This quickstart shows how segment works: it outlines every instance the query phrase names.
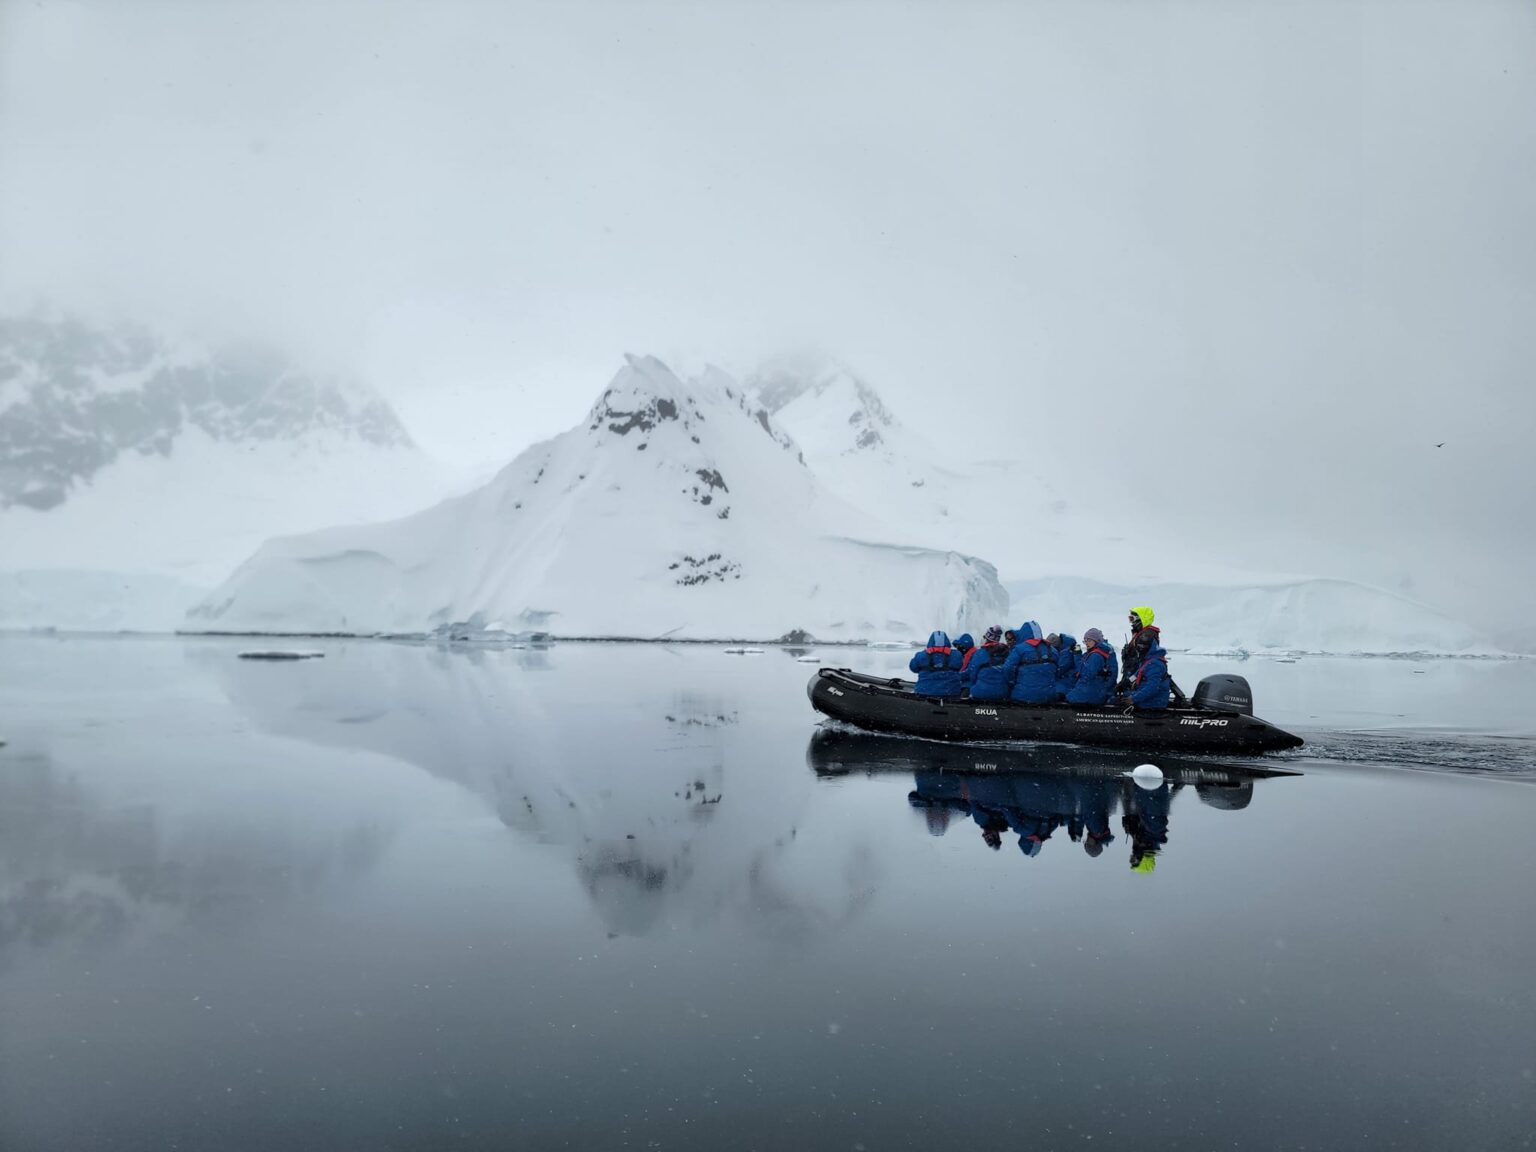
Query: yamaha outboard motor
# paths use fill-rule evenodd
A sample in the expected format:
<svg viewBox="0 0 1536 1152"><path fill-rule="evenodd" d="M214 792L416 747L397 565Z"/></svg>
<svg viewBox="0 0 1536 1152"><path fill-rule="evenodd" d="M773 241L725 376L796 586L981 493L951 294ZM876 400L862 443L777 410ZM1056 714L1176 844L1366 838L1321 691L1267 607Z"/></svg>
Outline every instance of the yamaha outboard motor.
<svg viewBox="0 0 1536 1152"><path fill-rule="evenodd" d="M1230 674L1218 674L1203 678L1198 684L1191 701L1193 706L1219 712L1249 715L1253 715L1252 694L1248 682L1241 676Z"/></svg>

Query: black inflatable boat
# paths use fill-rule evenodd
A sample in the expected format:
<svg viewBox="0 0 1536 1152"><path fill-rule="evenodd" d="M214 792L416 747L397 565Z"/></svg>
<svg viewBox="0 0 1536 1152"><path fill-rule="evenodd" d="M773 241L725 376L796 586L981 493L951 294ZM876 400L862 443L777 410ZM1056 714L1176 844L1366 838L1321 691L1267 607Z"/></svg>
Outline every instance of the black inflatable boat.
<svg viewBox="0 0 1536 1152"><path fill-rule="evenodd" d="M946 741L1061 742L1154 750L1172 750L1229 754L1252 754L1301 747L1304 740L1252 715L1252 694L1244 677L1219 674L1202 680L1187 704L1162 711L1129 710L1120 706L1086 707L1062 704L1031 705L1007 701L972 701L967 698L939 699L914 695L912 681L863 675L846 669L820 668L806 687L813 708L822 714L869 731L900 734Z"/></svg>

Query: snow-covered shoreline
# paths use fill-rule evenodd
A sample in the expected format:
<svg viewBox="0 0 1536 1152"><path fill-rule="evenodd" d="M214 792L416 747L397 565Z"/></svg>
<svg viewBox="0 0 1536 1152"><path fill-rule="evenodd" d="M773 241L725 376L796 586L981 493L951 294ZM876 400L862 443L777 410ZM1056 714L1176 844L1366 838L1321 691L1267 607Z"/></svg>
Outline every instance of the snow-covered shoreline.
<svg viewBox="0 0 1536 1152"><path fill-rule="evenodd" d="M124 639L243 640L328 640L435 647L480 651L528 646L529 641L500 639L451 639L426 633L211 631L97 630L56 628L0 629L0 638L77 639L120 638ZM886 653L922 647L919 638L893 649L890 641L865 639L801 640L755 637L654 637L614 635L562 635L552 633L538 645L599 644L716 647L753 647L782 650L852 649ZM1243 662L1247 660L1281 662L1304 660L1390 660L1410 662L1453 660L1468 661L1519 661L1536 659L1536 654L1493 651L1458 652L1402 651L1208 650L1168 648L1170 655Z"/></svg>

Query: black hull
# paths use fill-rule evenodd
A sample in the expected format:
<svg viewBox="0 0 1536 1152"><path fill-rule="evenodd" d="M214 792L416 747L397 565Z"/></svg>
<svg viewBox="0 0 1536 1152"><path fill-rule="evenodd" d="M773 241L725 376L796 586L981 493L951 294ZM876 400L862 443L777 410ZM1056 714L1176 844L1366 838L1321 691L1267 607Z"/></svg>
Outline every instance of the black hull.
<svg viewBox="0 0 1536 1152"><path fill-rule="evenodd" d="M872 732L891 733L952 742L1027 742L1068 743L1142 750L1248 755L1300 747L1303 740L1256 717L1185 707L1156 712L1129 711L1113 706L1094 708L1061 704L1029 705L1006 701L973 701L963 698L941 700L913 695L911 681L866 676L843 669L821 668L806 687L813 708L827 716Z"/></svg>
<svg viewBox="0 0 1536 1152"><path fill-rule="evenodd" d="M815 729L806 752L807 765L820 777L922 773L975 777L991 775L1054 777L1122 778L1146 760L1144 754L1128 749L1047 744L1004 746L917 741L890 734L874 734L833 727ZM1156 762L1166 782L1215 789L1251 789L1254 779L1300 776L1302 772L1266 761L1244 758L1227 762L1208 756L1161 753Z"/></svg>

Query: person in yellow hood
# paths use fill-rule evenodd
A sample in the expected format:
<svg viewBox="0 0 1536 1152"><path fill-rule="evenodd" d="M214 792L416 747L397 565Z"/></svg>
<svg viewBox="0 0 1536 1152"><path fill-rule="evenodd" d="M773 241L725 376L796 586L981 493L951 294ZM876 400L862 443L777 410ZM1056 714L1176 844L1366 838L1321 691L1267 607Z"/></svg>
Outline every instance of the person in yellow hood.
<svg viewBox="0 0 1536 1152"><path fill-rule="evenodd" d="M1160 642L1160 630L1154 623L1154 613L1152 608L1143 606L1130 609L1129 620L1132 636L1121 652L1121 680L1117 690L1124 691L1130 686L1141 663Z"/></svg>

